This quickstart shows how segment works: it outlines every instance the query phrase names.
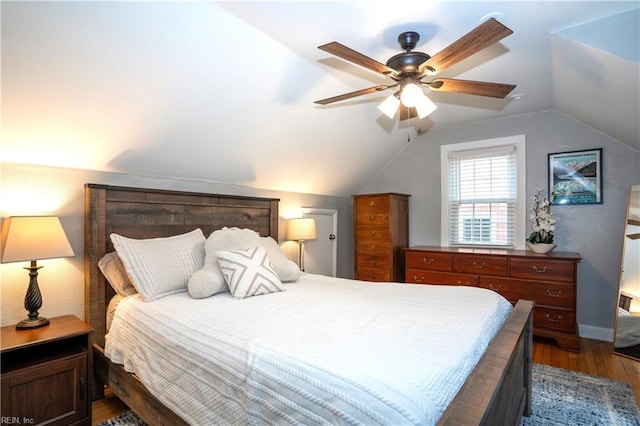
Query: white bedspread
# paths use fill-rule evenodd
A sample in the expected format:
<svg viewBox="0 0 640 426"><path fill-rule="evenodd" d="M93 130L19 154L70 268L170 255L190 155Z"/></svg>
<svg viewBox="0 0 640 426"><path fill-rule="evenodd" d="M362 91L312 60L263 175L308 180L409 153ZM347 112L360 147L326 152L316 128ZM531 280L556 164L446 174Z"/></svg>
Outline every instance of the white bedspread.
<svg viewBox="0 0 640 426"><path fill-rule="evenodd" d="M304 274L298 282L285 285L287 291L239 300L232 299L228 293L197 301L185 293L175 294L145 304L139 296L128 296L119 306L106 341L105 354L135 374L160 401L192 425L245 424L433 424L439 418L511 311L511 305L495 292L476 288L363 282Z"/></svg>

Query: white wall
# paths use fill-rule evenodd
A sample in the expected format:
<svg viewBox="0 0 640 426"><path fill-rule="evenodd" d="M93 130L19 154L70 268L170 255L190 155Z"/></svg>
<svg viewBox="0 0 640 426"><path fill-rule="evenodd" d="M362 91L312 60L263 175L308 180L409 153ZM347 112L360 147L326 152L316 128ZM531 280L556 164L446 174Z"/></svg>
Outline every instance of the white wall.
<svg viewBox="0 0 640 426"><path fill-rule="evenodd" d="M300 214L300 206L333 209L338 210L338 277L352 277L353 267L352 203L350 197L336 197L266 190L210 182L138 176L64 168L8 163L0 163L0 214L3 218L13 215L24 215L53 214L58 215L76 256L72 258L48 260L37 262L44 267L39 272L38 282L43 298L43 305L39 313L47 318L71 313L84 319L84 183L94 183L136 187L280 198L279 240L285 250L297 261L297 243L285 241L285 219ZM23 301L29 279L27 272L23 268L26 263L0 264L0 296L1 326L12 324L26 317L27 313L23 306Z"/></svg>
<svg viewBox="0 0 640 426"><path fill-rule="evenodd" d="M390 162L387 167L363 186L359 192L393 191L410 194L410 245L440 245L440 145L523 134L526 138L527 172L527 200L533 195L537 188L547 188L547 154L595 148L603 148L603 203L595 205L553 206L558 221L554 241L560 246L555 250L577 252L583 256L578 269L578 322L582 336L608 340L612 339L619 281L624 223L626 215L627 192L630 184L640 182L640 153L562 114L549 111L540 113L440 129L434 129L408 143L404 151Z"/></svg>

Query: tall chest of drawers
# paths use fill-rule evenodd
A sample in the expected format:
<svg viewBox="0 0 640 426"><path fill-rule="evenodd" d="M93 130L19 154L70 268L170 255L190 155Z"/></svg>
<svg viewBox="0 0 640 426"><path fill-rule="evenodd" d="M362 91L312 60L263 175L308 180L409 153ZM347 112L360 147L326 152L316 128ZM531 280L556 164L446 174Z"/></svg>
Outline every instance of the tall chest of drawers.
<svg viewBox="0 0 640 426"><path fill-rule="evenodd" d="M571 351L580 351L580 343L577 325L577 264L581 259L580 254L571 252L554 252L544 255L522 250L498 250L434 247L415 247L406 249L406 282L418 284L462 285L486 288L497 292L514 304L520 299L533 300L536 305L534 309L534 335L550 338L555 340L561 348Z"/></svg>
<svg viewBox="0 0 640 426"><path fill-rule="evenodd" d="M404 249L408 244L408 203L409 195L393 193L382 193L379 194L354 195L354 223L355 279L370 281L389 281L404 282Z"/></svg>

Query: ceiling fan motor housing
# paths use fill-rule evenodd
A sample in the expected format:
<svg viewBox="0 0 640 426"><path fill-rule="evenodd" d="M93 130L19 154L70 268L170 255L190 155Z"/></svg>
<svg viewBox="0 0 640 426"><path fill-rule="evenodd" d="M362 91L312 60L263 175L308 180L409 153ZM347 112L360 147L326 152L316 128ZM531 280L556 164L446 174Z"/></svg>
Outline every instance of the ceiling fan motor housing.
<svg viewBox="0 0 640 426"><path fill-rule="evenodd" d="M419 33L411 31L401 33L398 37L398 43L405 52L395 55L388 60L386 64L389 67L397 70L401 77L409 75L417 74L418 66L427 60L432 56L422 52L412 52L420 39Z"/></svg>

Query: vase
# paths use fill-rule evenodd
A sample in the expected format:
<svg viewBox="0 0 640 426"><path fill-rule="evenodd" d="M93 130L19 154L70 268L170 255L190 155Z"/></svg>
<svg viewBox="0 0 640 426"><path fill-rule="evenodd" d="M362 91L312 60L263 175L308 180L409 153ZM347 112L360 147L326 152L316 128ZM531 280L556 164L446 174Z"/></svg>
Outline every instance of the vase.
<svg viewBox="0 0 640 426"><path fill-rule="evenodd" d="M529 249L536 253L541 254L545 254L550 252L554 249L556 248L557 244L553 243L538 243L534 244L527 241L527 245Z"/></svg>

